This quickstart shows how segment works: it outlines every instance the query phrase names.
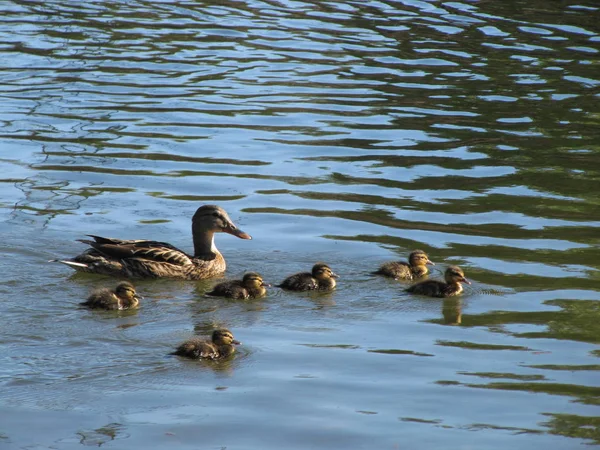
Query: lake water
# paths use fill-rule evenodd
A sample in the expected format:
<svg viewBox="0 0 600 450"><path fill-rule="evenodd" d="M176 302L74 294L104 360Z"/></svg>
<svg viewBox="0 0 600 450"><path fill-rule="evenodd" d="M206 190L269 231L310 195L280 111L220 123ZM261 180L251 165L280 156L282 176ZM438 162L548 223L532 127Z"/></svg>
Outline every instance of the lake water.
<svg viewBox="0 0 600 450"><path fill-rule="evenodd" d="M0 448L75 449L82 445L121 449L532 449L571 449L600 442L600 261L598 254L600 219L600 5L590 0L492 2L388 1L66 1L5 0L0 6L0 222L2 254L0 352ZM329 294L288 293L273 288L265 300L245 302L203 298L215 281L136 281L145 300L139 311L115 313L90 312L76 307L94 287L115 285L108 277L78 274L48 259L74 256L86 248L76 240L88 235L164 240L192 252L190 217L201 204L220 204L253 241L218 235L216 243L228 262L228 278L254 269L273 283L324 260L340 275L338 290ZM473 282L458 299L428 299L403 293L406 284L369 275L384 261L403 259L415 248L424 249L437 264L430 276L438 278L449 264L459 264ZM244 344L233 360L217 363L186 361L167 354L193 333L207 334L216 326L228 326Z"/></svg>

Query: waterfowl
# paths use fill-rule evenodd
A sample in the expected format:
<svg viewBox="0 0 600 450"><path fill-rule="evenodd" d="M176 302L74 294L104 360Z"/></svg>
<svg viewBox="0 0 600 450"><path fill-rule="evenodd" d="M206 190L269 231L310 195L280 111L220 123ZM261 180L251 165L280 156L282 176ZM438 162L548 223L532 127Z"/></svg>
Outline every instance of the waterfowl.
<svg viewBox="0 0 600 450"><path fill-rule="evenodd" d="M261 275L255 272L249 272L244 275L242 280L235 280L219 283L212 290L205 295L223 297L234 299L244 299L258 298L263 296L267 293L266 288L270 286L269 284L263 282Z"/></svg>
<svg viewBox="0 0 600 450"><path fill-rule="evenodd" d="M139 307L139 301L142 297L137 294L133 285L128 282L120 282L114 290L106 288L102 288L95 291L89 296L85 302L80 303L80 305L93 309L119 310L133 309Z"/></svg>
<svg viewBox="0 0 600 450"><path fill-rule="evenodd" d="M90 235L94 240L78 240L93 247L71 259L57 261L67 265L78 271L131 278L174 278L192 280L206 279L222 274L226 268L225 260L216 247L214 241L214 233L224 232L243 239L251 239L251 236L236 227L227 214L221 207L214 205L205 205L198 208L192 219L192 232L194 247L194 256L190 255L168 243L146 240L123 240Z"/></svg>
<svg viewBox="0 0 600 450"><path fill-rule="evenodd" d="M407 292L434 297L449 297L457 295L461 293L463 289L461 283L471 284L465 277L463 270L457 266L451 266L446 269L444 276L445 282L434 280L426 280L413 285L406 289Z"/></svg>
<svg viewBox="0 0 600 450"><path fill-rule="evenodd" d="M412 280L423 276L428 273L428 269L425 265L435 265L428 257L428 256L423 250L415 250L409 254L408 262L398 261L389 262L384 264L376 271L372 274L382 275L396 279L401 279Z"/></svg>
<svg viewBox="0 0 600 450"><path fill-rule="evenodd" d="M179 345L176 351L171 354L196 359L204 358L207 359L216 359L225 358L231 355L235 352L235 345L241 345L239 341L235 340L233 334L227 329L215 329L212 334L210 341L199 337L193 337Z"/></svg>
<svg viewBox="0 0 600 450"><path fill-rule="evenodd" d="M335 278L339 277L333 272L329 266L323 263L316 263L313 267L311 272L303 272L292 275L285 279L278 287L285 289L297 291L316 290L331 290L335 288L336 284Z"/></svg>

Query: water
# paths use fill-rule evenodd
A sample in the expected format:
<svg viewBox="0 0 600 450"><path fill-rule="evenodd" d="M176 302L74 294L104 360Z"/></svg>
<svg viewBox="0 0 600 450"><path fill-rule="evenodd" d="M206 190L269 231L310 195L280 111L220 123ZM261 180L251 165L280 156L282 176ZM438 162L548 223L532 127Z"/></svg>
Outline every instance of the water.
<svg viewBox="0 0 600 450"><path fill-rule="evenodd" d="M266 449L347 448L566 449L600 442L598 231L600 223L598 121L599 10L595 2L252 1L192 2L101 1L90 3L15 0L2 2L0 20L0 208L3 262L0 345L0 442L4 448L190 448ZM234 302L202 297L214 282L137 281L145 300L139 312L95 313L76 308L92 288L114 284L105 277L72 274L69 268L45 261L77 254L86 247L75 241L89 233L116 237L162 239L191 252L190 219L198 205L221 204L253 241L218 235L217 244L228 262L228 277L254 269L274 284L322 259L342 276L334 294L295 294L272 290L264 301ZM437 264L432 276L440 276L447 264L459 264L473 283L460 298L444 300L408 296L400 283L368 275L383 261L404 258L415 248L423 248ZM183 361L167 354L192 333L208 334L216 326L228 326L244 344L234 360L221 363Z"/></svg>

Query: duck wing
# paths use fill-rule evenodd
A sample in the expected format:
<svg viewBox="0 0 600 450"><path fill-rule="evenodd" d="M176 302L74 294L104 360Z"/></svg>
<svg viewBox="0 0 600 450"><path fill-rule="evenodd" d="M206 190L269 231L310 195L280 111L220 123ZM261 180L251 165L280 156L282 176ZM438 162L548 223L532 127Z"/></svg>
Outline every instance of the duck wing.
<svg viewBox="0 0 600 450"><path fill-rule="evenodd" d="M107 257L121 260L122 259L136 258L158 262L165 262L177 265L186 265L193 264L192 258L184 252L170 244L158 241L144 240L123 240L92 235L88 235L95 240L78 240L88 245Z"/></svg>
<svg viewBox="0 0 600 450"><path fill-rule="evenodd" d="M194 337L183 343L172 354L196 359L201 358L216 359L219 355L217 347L211 342L198 338Z"/></svg>

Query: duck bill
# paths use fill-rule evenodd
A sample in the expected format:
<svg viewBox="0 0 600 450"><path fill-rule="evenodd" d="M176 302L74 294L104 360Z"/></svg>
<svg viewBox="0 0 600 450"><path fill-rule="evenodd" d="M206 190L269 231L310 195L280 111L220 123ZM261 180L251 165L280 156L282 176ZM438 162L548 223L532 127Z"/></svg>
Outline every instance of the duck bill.
<svg viewBox="0 0 600 450"><path fill-rule="evenodd" d="M471 282L470 281L463 277L460 281L467 284L471 285Z"/></svg>
<svg viewBox="0 0 600 450"><path fill-rule="evenodd" d="M242 344L241 342L237 340L233 340L232 343L232 344L236 345L240 345Z"/></svg>
<svg viewBox="0 0 600 450"><path fill-rule="evenodd" d="M272 285L268 283L263 283L265 282L261 283L261 286L264 287L271 287Z"/></svg>
<svg viewBox="0 0 600 450"><path fill-rule="evenodd" d="M138 294L135 294L134 297L135 298L139 300L143 300L144 298L144 297Z"/></svg>
<svg viewBox="0 0 600 450"><path fill-rule="evenodd" d="M428 259L426 263L428 265L436 266L435 265L435 263Z"/></svg>
<svg viewBox="0 0 600 450"><path fill-rule="evenodd" d="M223 229L223 231L239 238L249 240L253 238L248 234L244 232L232 224L226 228Z"/></svg>
<svg viewBox="0 0 600 450"><path fill-rule="evenodd" d="M332 272L330 276L332 277L330 278L337 278L335 279L339 278L339 274L338 276L337 274Z"/></svg>

